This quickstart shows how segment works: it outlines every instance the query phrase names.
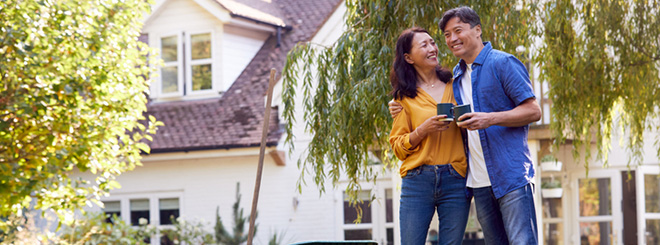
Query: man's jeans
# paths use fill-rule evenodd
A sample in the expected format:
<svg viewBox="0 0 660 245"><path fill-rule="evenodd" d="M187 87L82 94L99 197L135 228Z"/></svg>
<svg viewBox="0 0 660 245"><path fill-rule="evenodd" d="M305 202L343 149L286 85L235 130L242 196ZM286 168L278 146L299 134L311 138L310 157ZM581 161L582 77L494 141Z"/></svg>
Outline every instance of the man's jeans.
<svg viewBox="0 0 660 245"><path fill-rule="evenodd" d="M533 196L532 184L528 184L505 195L499 199L495 198L491 187L473 188L477 216L483 230L486 244L538 244L537 229L537 224Z"/></svg>
<svg viewBox="0 0 660 245"><path fill-rule="evenodd" d="M436 210L439 217L438 244L461 244L464 236L470 204L470 200L466 197L466 179L456 172L450 164L443 165L424 165L409 171L402 181L400 204L400 215L401 245L421 245L425 244L430 223Z"/></svg>

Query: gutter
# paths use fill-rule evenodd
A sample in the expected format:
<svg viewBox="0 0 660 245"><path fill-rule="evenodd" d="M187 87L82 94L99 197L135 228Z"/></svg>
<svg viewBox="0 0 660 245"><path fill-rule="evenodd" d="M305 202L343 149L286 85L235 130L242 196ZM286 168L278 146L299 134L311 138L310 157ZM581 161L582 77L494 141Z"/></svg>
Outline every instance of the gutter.
<svg viewBox="0 0 660 245"><path fill-rule="evenodd" d="M248 17L231 13L230 16L232 17L236 17L255 22L255 23L260 24L268 25L276 28L277 42L277 47L279 47L281 43L281 33L283 28L287 31L293 30L292 26L288 25L279 25L263 21Z"/></svg>

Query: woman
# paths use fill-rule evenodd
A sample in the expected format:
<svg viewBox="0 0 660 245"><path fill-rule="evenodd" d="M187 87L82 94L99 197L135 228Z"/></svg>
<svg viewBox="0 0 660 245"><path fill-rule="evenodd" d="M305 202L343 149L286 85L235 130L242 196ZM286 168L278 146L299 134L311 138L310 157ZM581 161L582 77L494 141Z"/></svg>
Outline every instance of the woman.
<svg viewBox="0 0 660 245"><path fill-rule="evenodd" d="M394 61L390 77L393 89L392 94L395 100L402 105L403 109L395 118L390 136L390 143L396 156L403 161L400 168L402 179L400 210L401 241L403 245L414 244L425 244L426 237L433 214L437 211L439 219L438 244L461 244L466 226L470 202L465 191L467 162L460 130L453 121L449 122L441 120L447 115L436 115L436 103L451 103L456 104L452 87L451 72L440 67L437 60L438 49L432 37L423 28L411 28L402 32L397 41Z"/></svg>

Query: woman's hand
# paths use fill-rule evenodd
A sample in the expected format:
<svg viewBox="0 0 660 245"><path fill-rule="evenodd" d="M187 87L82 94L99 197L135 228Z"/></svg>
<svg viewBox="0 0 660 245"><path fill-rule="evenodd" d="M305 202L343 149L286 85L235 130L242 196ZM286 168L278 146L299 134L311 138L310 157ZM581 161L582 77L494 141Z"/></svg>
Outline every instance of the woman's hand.
<svg viewBox="0 0 660 245"><path fill-rule="evenodd" d="M429 118L425 121L419 126L414 130L418 132L416 133L413 131L414 134L418 134L421 138L425 138L428 134L443 131L449 128L450 121L444 121L440 120L443 119L447 118L447 115L436 115Z"/></svg>

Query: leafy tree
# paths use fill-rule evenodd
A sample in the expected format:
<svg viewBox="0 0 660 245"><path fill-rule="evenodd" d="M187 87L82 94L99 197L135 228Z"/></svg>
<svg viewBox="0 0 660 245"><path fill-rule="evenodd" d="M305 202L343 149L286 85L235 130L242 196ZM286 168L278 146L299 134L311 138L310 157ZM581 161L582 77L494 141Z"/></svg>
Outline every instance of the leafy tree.
<svg viewBox="0 0 660 245"><path fill-rule="evenodd" d="M481 1L435 1L347 0L345 19L346 30L332 46L325 46L310 42L298 44L289 54L283 73L283 115L286 121L287 143L293 149L293 132L296 92L303 93L302 108L307 131L313 135L306 156L297 163L302 168L301 181L308 172L323 193L324 181L328 177L335 185L343 171L350 181L346 189L355 203L360 179L373 180L377 173L368 167L370 151L383 151L386 160L392 160L387 139L392 122L387 111L388 93L391 89L388 77L393 55L393 48L399 33L406 28L418 26L428 29L439 44L440 50L438 56L443 66L453 67L458 60L447 50L437 24L445 10L464 5L471 7L480 14L483 27L483 40L492 42L493 47L514 54L524 62L533 61L540 69L539 78L550 86L549 98L553 101L551 126L556 146L566 142L567 137L573 138L574 154L578 158L581 147L597 138L598 157L606 158L615 115L620 115L620 126L628 132L627 147L639 163L645 130L653 129L660 132L657 121L660 98L660 80L658 71L660 64L660 15L658 0L644 1L570 0L550 1L527 0ZM586 161L591 156L589 147L584 147ZM660 155L660 139L655 140Z"/></svg>
<svg viewBox="0 0 660 245"><path fill-rule="evenodd" d="M660 99L660 34L659 1L647 1L562 0L545 2L539 13L544 27L541 34L543 39L536 60L541 69L541 78L550 84L549 97L553 100L551 128L558 144L563 143L567 135L573 137L574 153L576 159L581 148L587 149L583 160L590 159L589 145L595 137L599 158L607 159L614 122L618 121L621 131L626 133L627 141L625 145L632 154L629 163L641 163L642 148L645 139L644 133L654 129L657 133L660 126L657 122ZM660 156L660 145L656 137L656 145Z"/></svg>
<svg viewBox="0 0 660 245"><path fill-rule="evenodd" d="M293 128L296 91L300 91L304 94L303 106L306 128L312 135L306 158L302 158L298 164L302 169L301 181L308 171L312 174L315 182L323 193L325 179L330 178L334 185L344 171L349 181L346 191L350 197L351 204L358 202L359 180L374 180L378 173L370 168L370 151L383 151L387 159L392 160L392 155L388 154L389 146L388 139L392 121L387 110L387 102L392 99L388 94L391 89L389 81L389 72L394 55L393 48L399 34L406 28L417 26L427 29L438 43L440 50L438 56L443 66L452 68L458 60L443 45L444 38L437 26L444 11L462 5L470 6L480 14L483 27L483 40L492 41L495 48L516 54L517 46L529 46L533 40L529 32L535 32L533 13L537 11L536 6L526 1L519 5L517 0L491 1L406 1L374 0L368 1L348 0L345 18L346 30L331 47L313 43L300 43L290 52L284 69L283 100L287 135L286 142L293 148ZM519 56L523 61L528 58Z"/></svg>
<svg viewBox="0 0 660 245"><path fill-rule="evenodd" d="M149 153L149 148L144 141L150 139L158 124L152 116L147 122L143 117L146 107L149 80L144 79L151 71L145 58L151 51L145 44L138 42L143 15L149 11L150 1L136 0L115 1L111 0L82 1L74 0L5 0L0 3L0 124L0 215L5 217L26 207L55 211L64 224L73 222L73 211L91 202L98 202L98 198L119 185L115 180L116 176L139 165L141 151ZM74 170L95 175L93 183L69 177ZM0 230L4 227L0 221Z"/></svg>
<svg viewBox="0 0 660 245"><path fill-rule="evenodd" d="M241 196L239 188L241 183L237 183L236 192L236 200L232 207L233 213L234 222L233 232L229 233L223 224L220 217L219 212L219 206L216 210L216 214L215 235L216 240L219 244L234 245L240 245L248 240L248 233L245 229L246 222L250 221L250 215L244 216L243 208L239 207ZM256 237L257 229L257 224L255 224L254 234Z"/></svg>

